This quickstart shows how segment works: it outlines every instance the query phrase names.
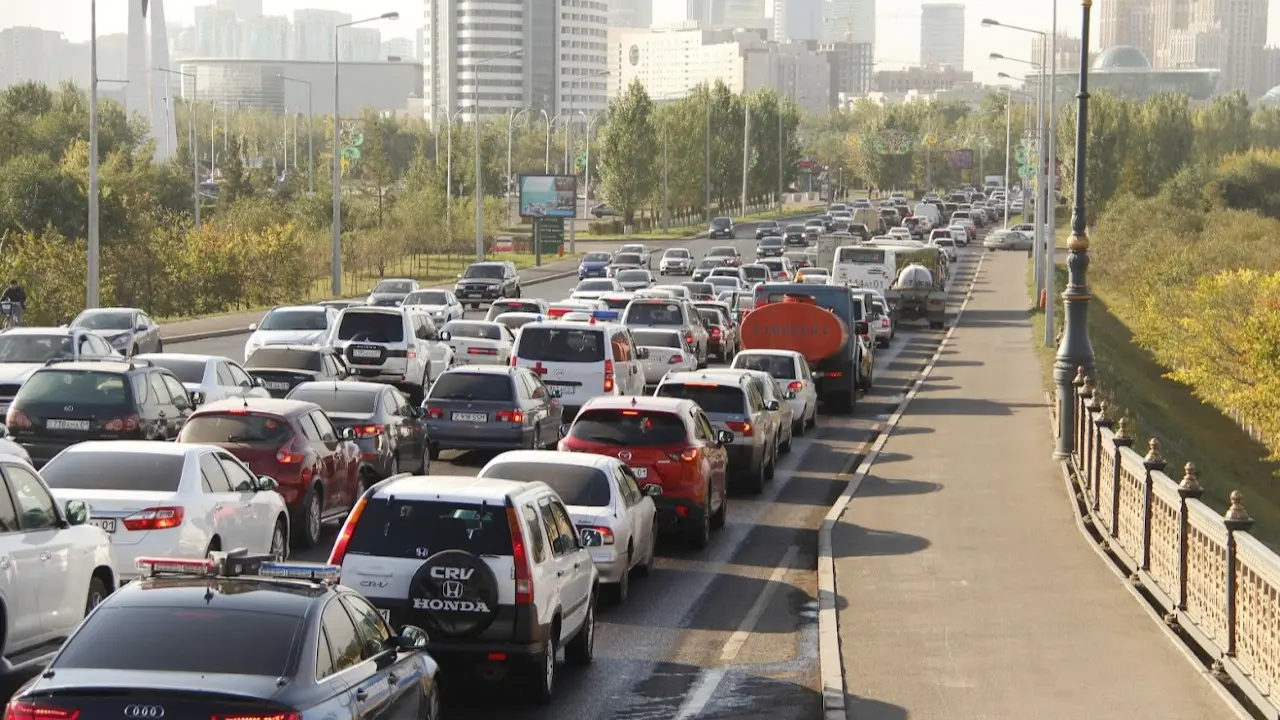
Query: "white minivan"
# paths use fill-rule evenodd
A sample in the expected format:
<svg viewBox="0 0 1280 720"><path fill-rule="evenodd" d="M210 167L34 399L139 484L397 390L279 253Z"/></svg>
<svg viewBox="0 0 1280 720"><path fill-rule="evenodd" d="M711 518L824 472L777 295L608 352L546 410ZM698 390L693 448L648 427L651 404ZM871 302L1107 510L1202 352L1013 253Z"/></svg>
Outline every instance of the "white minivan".
<svg viewBox="0 0 1280 720"><path fill-rule="evenodd" d="M567 423L588 399L599 396L631 396L644 394L644 374L641 362L648 354L647 350L636 345L628 328L611 320L617 317L616 311L596 311L588 322L556 320L536 321L523 325L518 332L512 355L512 365L531 368L547 387L560 391Z"/></svg>

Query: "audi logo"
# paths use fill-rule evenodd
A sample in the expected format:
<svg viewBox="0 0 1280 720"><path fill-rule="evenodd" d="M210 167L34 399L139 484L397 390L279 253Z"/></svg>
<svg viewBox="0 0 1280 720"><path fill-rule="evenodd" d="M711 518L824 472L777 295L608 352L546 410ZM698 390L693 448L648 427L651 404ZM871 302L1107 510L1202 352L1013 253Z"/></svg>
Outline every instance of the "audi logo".
<svg viewBox="0 0 1280 720"><path fill-rule="evenodd" d="M156 719L165 717L165 711L164 707L156 705L130 705L125 708L124 713L125 716L131 718Z"/></svg>

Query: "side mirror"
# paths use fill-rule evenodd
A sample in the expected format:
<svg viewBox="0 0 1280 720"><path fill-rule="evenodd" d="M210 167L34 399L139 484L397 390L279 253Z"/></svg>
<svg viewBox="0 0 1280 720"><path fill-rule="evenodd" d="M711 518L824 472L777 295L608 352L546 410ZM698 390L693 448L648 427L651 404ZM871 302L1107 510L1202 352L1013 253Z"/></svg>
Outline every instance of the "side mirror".
<svg viewBox="0 0 1280 720"><path fill-rule="evenodd" d="M409 625L405 625L400 628L400 633L393 640L396 647L405 650L416 650L425 649L429 643L429 637L427 632L415 626Z"/></svg>
<svg viewBox="0 0 1280 720"><path fill-rule="evenodd" d="M279 487L279 483L274 478L260 474L258 477L258 485L257 490L262 492L269 491L277 491Z"/></svg>
<svg viewBox="0 0 1280 720"><path fill-rule="evenodd" d="M198 391L190 392L190 401L192 407L198 406L204 403L206 399L205 393Z"/></svg>
<svg viewBox="0 0 1280 720"><path fill-rule="evenodd" d="M663 496L663 490L661 486L656 484L645 484L641 489L646 496L655 498Z"/></svg>
<svg viewBox="0 0 1280 720"><path fill-rule="evenodd" d="M563 424L559 426L559 437L562 439L567 437L569 433L571 426L568 424Z"/></svg>
<svg viewBox="0 0 1280 720"><path fill-rule="evenodd" d="M766 404L766 409L769 411L776 411L780 409L780 404L778 400L769 400Z"/></svg>
<svg viewBox="0 0 1280 720"><path fill-rule="evenodd" d="M64 507L67 523L72 526L84 525L87 521L89 516L88 506L83 501L77 500L68 500Z"/></svg>
<svg viewBox="0 0 1280 720"><path fill-rule="evenodd" d="M252 332L256 331L258 329L258 325L257 323L253 323L248 326L248 331Z"/></svg>
<svg viewBox="0 0 1280 720"><path fill-rule="evenodd" d="M350 441L355 439L355 433L353 428L348 427L342 428L339 432L339 438L345 441Z"/></svg>
<svg viewBox="0 0 1280 720"><path fill-rule="evenodd" d="M451 332L445 331L441 331L439 334L440 341L445 342L449 342L452 338Z"/></svg>
<svg viewBox="0 0 1280 720"><path fill-rule="evenodd" d="M869 324L865 321L857 321L854 326L854 330L856 334L861 335L866 335L869 331Z"/></svg>
<svg viewBox="0 0 1280 720"><path fill-rule="evenodd" d="M716 439L720 444L725 445L730 444L734 438L734 434L726 430L721 430L716 433Z"/></svg>
<svg viewBox="0 0 1280 720"><path fill-rule="evenodd" d="M150 328L144 324L138 324L135 329L136 332L147 332Z"/></svg>

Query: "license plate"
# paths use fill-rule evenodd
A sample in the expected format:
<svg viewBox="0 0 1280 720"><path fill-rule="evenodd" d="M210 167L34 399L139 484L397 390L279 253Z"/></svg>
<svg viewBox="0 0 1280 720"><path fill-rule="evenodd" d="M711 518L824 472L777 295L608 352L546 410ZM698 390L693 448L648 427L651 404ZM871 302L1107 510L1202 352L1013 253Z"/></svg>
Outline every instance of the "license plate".
<svg viewBox="0 0 1280 720"><path fill-rule="evenodd" d="M453 412L451 417L454 422L486 422L488 418L486 413L482 413Z"/></svg>
<svg viewBox="0 0 1280 720"><path fill-rule="evenodd" d="M560 390L562 396L570 396L576 393L576 386L565 386L559 385L549 384L549 386Z"/></svg>
<svg viewBox="0 0 1280 720"><path fill-rule="evenodd" d="M481 293L475 292L466 292L468 293L463 293L463 297L480 297Z"/></svg>
<svg viewBox="0 0 1280 720"><path fill-rule="evenodd" d="M353 357L360 358L371 358L375 359L381 357L381 351L376 349L354 349L352 352Z"/></svg>
<svg viewBox="0 0 1280 720"><path fill-rule="evenodd" d="M114 533L116 530L116 519L90 519L88 523L100 528L108 533Z"/></svg>
<svg viewBox="0 0 1280 720"><path fill-rule="evenodd" d="M285 382L274 382L268 381L263 383L267 389L274 390L289 390L289 384Z"/></svg>
<svg viewBox="0 0 1280 720"><path fill-rule="evenodd" d="M76 430L85 431L89 429L90 425L89 421L85 420L73 420L51 419L46 421L46 428L53 430Z"/></svg>
<svg viewBox="0 0 1280 720"><path fill-rule="evenodd" d="M642 479L648 478L647 477L648 472L647 468L639 467L641 468L633 467L631 469L637 478Z"/></svg>

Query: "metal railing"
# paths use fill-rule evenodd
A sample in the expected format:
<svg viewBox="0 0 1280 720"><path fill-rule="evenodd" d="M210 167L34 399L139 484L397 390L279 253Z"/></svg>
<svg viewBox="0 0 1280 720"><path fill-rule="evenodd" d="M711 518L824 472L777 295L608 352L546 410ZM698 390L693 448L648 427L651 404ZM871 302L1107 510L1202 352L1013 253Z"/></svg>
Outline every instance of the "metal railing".
<svg viewBox="0 0 1280 720"><path fill-rule="evenodd" d="M1124 419L1114 422L1093 382L1080 369L1074 382L1076 406L1075 449L1072 460L1081 505L1088 511L1085 519L1110 553L1130 572L1130 578L1163 612L1165 623L1179 630L1213 660L1211 670L1219 680L1237 686L1267 718L1280 718L1280 557L1249 533L1254 523L1243 507L1241 493L1231 492L1229 509L1221 515L1199 500L1203 493L1193 463L1187 463L1180 481L1167 475L1157 439L1150 441L1145 456L1135 450Z"/></svg>

